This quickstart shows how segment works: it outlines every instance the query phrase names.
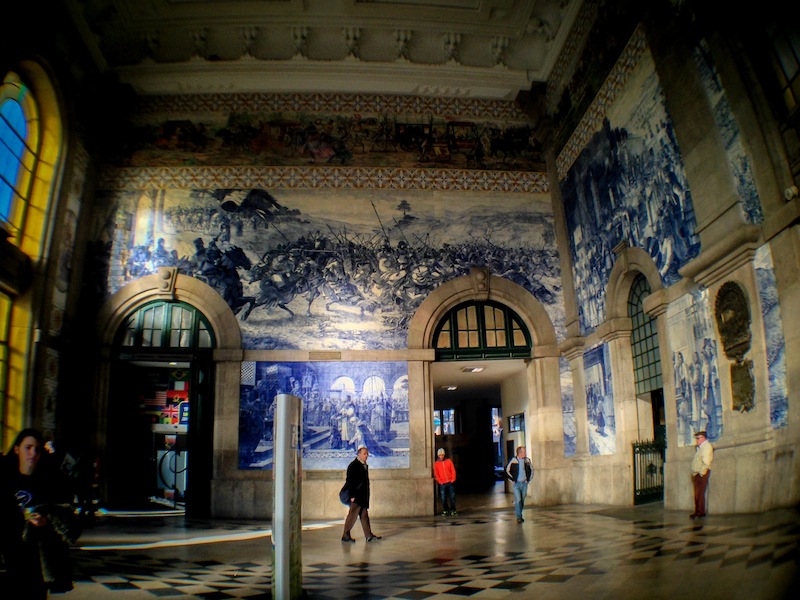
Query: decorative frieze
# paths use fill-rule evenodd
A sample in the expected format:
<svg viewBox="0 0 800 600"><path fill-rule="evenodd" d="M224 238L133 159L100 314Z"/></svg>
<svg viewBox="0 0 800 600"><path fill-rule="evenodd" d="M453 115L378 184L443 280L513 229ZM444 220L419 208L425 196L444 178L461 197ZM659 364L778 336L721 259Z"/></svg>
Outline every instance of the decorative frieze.
<svg viewBox="0 0 800 600"><path fill-rule="evenodd" d="M273 189L366 189L501 192L506 193L547 193L549 189L546 173L535 172L444 169L355 168L345 167L312 168L307 167L177 167L109 168L100 175L99 189L111 190L200 189L252 188Z"/></svg>

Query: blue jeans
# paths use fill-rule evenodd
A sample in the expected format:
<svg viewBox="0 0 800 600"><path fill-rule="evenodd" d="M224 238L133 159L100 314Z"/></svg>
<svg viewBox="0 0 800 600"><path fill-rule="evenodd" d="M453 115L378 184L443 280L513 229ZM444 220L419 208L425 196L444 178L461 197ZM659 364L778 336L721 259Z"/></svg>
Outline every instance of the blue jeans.
<svg viewBox="0 0 800 600"><path fill-rule="evenodd" d="M524 503L528 487L528 482L524 481L517 481L513 483L514 505L517 519L522 519L522 512L524 508Z"/></svg>
<svg viewBox="0 0 800 600"><path fill-rule="evenodd" d="M443 512L451 511L456 512L455 499L455 490L454 483L449 483L439 485L439 494Z"/></svg>

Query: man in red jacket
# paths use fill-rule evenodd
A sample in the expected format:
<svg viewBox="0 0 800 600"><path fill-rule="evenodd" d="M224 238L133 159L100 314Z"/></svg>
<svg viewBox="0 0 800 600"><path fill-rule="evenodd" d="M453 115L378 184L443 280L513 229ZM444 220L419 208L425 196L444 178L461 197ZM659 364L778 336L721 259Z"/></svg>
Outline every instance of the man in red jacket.
<svg viewBox="0 0 800 600"><path fill-rule="evenodd" d="M456 478L456 473L454 465L451 459L445 457L445 450L441 447L437 452L438 459L434 464L434 474L439 487L439 494L443 510L442 516L457 515L455 500L455 489L454 485Z"/></svg>

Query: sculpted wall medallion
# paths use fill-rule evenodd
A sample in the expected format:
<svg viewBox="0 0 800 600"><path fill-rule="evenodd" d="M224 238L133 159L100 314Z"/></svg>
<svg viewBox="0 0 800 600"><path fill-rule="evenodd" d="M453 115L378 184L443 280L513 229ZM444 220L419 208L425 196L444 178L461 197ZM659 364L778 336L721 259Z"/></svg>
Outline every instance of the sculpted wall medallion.
<svg viewBox="0 0 800 600"><path fill-rule="evenodd" d="M716 297L715 316L725 355L734 362L730 367L733 404L733 409L742 412L751 410L754 406L754 399L755 389L752 360L744 359L745 354L749 351L751 343L751 317L747 298L743 289L737 284L733 282L726 282L720 289Z"/></svg>

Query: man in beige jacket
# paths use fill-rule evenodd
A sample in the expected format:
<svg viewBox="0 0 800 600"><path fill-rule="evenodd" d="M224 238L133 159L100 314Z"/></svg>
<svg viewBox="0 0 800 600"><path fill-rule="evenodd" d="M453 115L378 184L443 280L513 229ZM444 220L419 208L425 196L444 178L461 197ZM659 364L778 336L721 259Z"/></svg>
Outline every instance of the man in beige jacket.
<svg viewBox="0 0 800 600"><path fill-rule="evenodd" d="M699 431L694 434L696 442L696 451L691 465L692 471L692 479L694 491L694 512L690 515L691 519L696 519L706 517L706 497L710 475L710 470L713 459L714 448L707 439L705 431Z"/></svg>

